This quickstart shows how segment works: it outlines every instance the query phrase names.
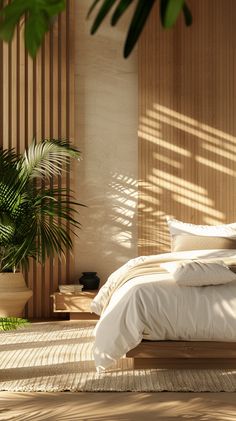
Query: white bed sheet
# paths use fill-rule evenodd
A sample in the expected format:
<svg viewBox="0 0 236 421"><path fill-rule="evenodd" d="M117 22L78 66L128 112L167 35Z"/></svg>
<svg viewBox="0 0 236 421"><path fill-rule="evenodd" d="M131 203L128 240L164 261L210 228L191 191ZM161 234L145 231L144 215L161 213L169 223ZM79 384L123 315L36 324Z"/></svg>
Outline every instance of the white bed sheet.
<svg viewBox="0 0 236 421"><path fill-rule="evenodd" d="M129 268L138 264L141 259L155 261L155 256L138 258L129 262L113 274L105 285L92 305L92 310L97 311L110 287L109 282L114 287L109 301L95 329L94 359L98 370L103 370L113 365L114 362L140 343L142 339L160 340L236 341L236 281L223 285L200 287L185 287L177 285L169 273L153 273L146 275L136 276L123 284L117 281L117 289L114 288L115 280L120 278L120 273L125 274ZM220 258L226 262L228 258L236 262L236 250L208 250L191 252L167 253L156 257L157 262L167 261L175 259Z"/></svg>

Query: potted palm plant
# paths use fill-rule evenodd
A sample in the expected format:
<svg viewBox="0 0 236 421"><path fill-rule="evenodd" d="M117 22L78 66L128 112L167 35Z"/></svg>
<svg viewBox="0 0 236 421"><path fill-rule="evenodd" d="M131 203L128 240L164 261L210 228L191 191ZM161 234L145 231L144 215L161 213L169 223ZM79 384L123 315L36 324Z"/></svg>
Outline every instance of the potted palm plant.
<svg viewBox="0 0 236 421"><path fill-rule="evenodd" d="M72 249L71 230L80 226L75 216L76 210L75 206L80 204L72 200L69 190L53 185L52 180L53 176L60 176L72 157L79 159L80 155L78 150L65 141L51 140L38 143L33 142L23 154L17 155L14 150L6 150L0 149L0 317L12 316L17 317L21 316L26 303L32 295L32 291L27 288L21 270L27 270L31 258L44 264L47 258L62 254L65 249Z"/></svg>

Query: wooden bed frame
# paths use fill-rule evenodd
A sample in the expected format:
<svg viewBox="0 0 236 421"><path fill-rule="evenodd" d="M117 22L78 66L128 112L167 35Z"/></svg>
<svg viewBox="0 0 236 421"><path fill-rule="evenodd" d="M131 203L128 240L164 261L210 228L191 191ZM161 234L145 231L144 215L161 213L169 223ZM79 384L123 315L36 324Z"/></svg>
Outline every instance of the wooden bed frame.
<svg viewBox="0 0 236 421"><path fill-rule="evenodd" d="M214 368L236 368L236 342L207 342L203 341L199 342L185 341L151 341L143 340L137 347L129 351L126 355L127 358L133 358L133 367L138 369L145 368L201 368L205 369Z"/></svg>

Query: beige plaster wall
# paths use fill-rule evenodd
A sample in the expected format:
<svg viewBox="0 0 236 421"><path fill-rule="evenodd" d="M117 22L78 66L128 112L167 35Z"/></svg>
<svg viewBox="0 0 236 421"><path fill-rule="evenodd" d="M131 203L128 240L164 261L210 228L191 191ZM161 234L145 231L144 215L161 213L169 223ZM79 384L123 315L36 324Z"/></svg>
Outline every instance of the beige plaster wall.
<svg viewBox="0 0 236 421"><path fill-rule="evenodd" d="M137 228L136 219L137 197L138 155L137 129L138 125L138 103L137 50L127 61L122 58L122 49L129 16L124 17L119 26L115 29L110 27L109 22L101 27L98 33L92 37L89 33L92 20L86 21L86 15L91 1L85 0L75 1L76 7L76 63L75 67L76 73L75 89L76 97L76 134L83 156L78 175L78 184L79 200L89 207L80 211L80 220L83 225L75 244L75 270L77 274L87 270L97 271L103 283L109 274L129 259L137 255Z"/></svg>

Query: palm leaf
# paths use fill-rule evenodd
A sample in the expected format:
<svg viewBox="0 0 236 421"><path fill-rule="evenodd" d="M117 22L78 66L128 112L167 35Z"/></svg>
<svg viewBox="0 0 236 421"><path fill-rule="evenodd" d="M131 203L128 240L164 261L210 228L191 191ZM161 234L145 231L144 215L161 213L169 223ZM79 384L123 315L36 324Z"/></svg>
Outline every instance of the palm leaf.
<svg viewBox="0 0 236 421"><path fill-rule="evenodd" d="M10 243L15 233L16 227L14 223L10 217L6 213L2 212L0 214L0 245L6 245Z"/></svg>
<svg viewBox="0 0 236 421"><path fill-rule="evenodd" d="M182 9L184 4L184 0L161 0L161 19L162 23L165 28L169 28L173 26L175 23Z"/></svg>
<svg viewBox="0 0 236 421"><path fill-rule="evenodd" d="M15 330L15 329L23 327L29 324L29 321L26 319L19 318L13 317L0 317L0 330L6 331L11 330Z"/></svg>
<svg viewBox="0 0 236 421"><path fill-rule="evenodd" d="M17 161L17 157L18 158L14 150L12 149L6 150L2 150L4 149L0 148L0 174L3 174L6 169L8 168L12 168L16 165Z"/></svg>
<svg viewBox="0 0 236 421"><path fill-rule="evenodd" d="M94 1L90 7L88 13L87 12L87 17L88 19L95 8L97 4L101 1L103 0L94 0Z"/></svg>
<svg viewBox="0 0 236 421"><path fill-rule="evenodd" d="M191 26L192 25L192 21L193 21L191 12L188 6L185 1L183 8L183 14L184 12L185 23L187 26Z"/></svg>
<svg viewBox="0 0 236 421"><path fill-rule="evenodd" d="M49 16L45 16L45 13L42 11L37 11L36 9L35 13L29 14L28 18L25 23L25 45L31 56L31 57L35 57L39 48L43 41L44 37L46 33L50 28L51 20Z"/></svg>
<svg viewBox="0 0 236 421"><path fill-rule="evenodd" d="M151 0L147 1L139 0L133 17L129 28L128 33L125 44L124 51L124 57L126 58L129 56L133 49L143 29L147 19L151 12L152 8L155 4L155 0Z"/></svg>
<svg viewBox="0 0 236 421"><path fill-rule="evenodd" d="M52 18L62 12L66 6L66 0L14 0L4 5L4 6L0 11L1 20L0 25L0 38L5 41L9 42L12 40L16 26L21 20L23 17L25 20L25 42L29 52L32 57L35 57L37 51L43 40L45 34L49 30Z"/></svg>
<svg viewBox="0 0 236 421"><path fill-rule="evenodd" d="M23 156L16 156L13 151L6 151L0 150L0 202L0 270L7 271L20 267L28 271L30 257L44 264L47 257L63 254L67 250L72 248L71 234L81 226L77 218L77 209L81 204L74 200L69 190L53 186L52 177L56 174L61 174L64 164L65 170L69 169L69 161L71 157L79 159L80 152L66 141L50 140L32 144ZM49 178L51 188L45 188L35 182L35 177L42 178ZM47 185L43 181L43 186Z"/></svg>
<svg viewBox="0 0 236 421"><path fill-rule="evenodd" d="M131 53L143 30L148 17L156 0L138 0L136 8L129 27L124 49L124 57L127 58ZM189 26L192 22L192 18L190 10L184 0L160 0L160 13L161 21L164 27L168 28L174 25L181 11L183 11L186 25ZM119 1L119 2L111 18L111 25L114 26L119 20L133 2L133 0L104 0L96 16L91 29L91 34L94 34L98 29L105 18L115 4ZM89 10L88 15L89 17L95 8L102 0L95 0Z"/></svg>
<svg viewBox="0 0 236 421"><path fill-rule="evenodd" d="M55 175L60 175L62 171L62 166L69 163L69 158L80 158L80 153L77 149L73 147L66 141L61 141L51 140L49 141L43 141L37 144L34 142L29 146L28 151L25 152L21 164L20 162L21 172L21 176L26 179L39 177L40 178L49 178Z"/></svg>
<svg viewBox="0 0 236 421"><path fill-rule="evenodd" d="M127 10L129 6L133 3L134 0L120 0L119 4L118 4L117 8L116 8L111 20L111 24L112 26L116 25L119 20L122 16Z"/></svg>
<svg viewBox="0 0 236 421"><path fill-rule="evenodd" d="M43 41L44 36L49 29L53 19L66 8L66 0L13 0L10 2L4 2L0 0L1 9L0 10L0 38L8 42L12 40L16 26L24 17L25 21L25 44L31 56L34 57ZM112 17L111 24L115 25L134 0L94 0L88 11L88 18L97 6L101 6L92 26L91 33L95 33L109 12L117 2L118 4ZM191 25L192 21L191 13L184 0L160 0L161 6L161 20L164 27L168 27L173 26L182 9L183 11L186 25ZM148 14L152 7L153 0L138 0L138 4L137 8L143 10L130 26L125 48L125 58L129 55L142 31Z"/></svg>
<svg viewBox="0 0 236 421"><path fill-rule="evenodd" d="M35 220L35 223L30 225L30 229L25 234L24 238L19 241L15 243L14 240L10 245L10 246L5 248L5 254L2 259L2 271L4 271L13 268L17 268L20 264L23 269L28 270L29 264L29 258L31 257L36 259L38 256L36 245L37 229L37 224Z"/></svg>
<svg viewBox="0 0 236 421"><path fill-rule="evenodd" d="M98 29L104 19L110 11L117 1L118 0L104 0L103 3L103 4L98 13L92 26L91 30L91 34L94 34Z"/></svg>

